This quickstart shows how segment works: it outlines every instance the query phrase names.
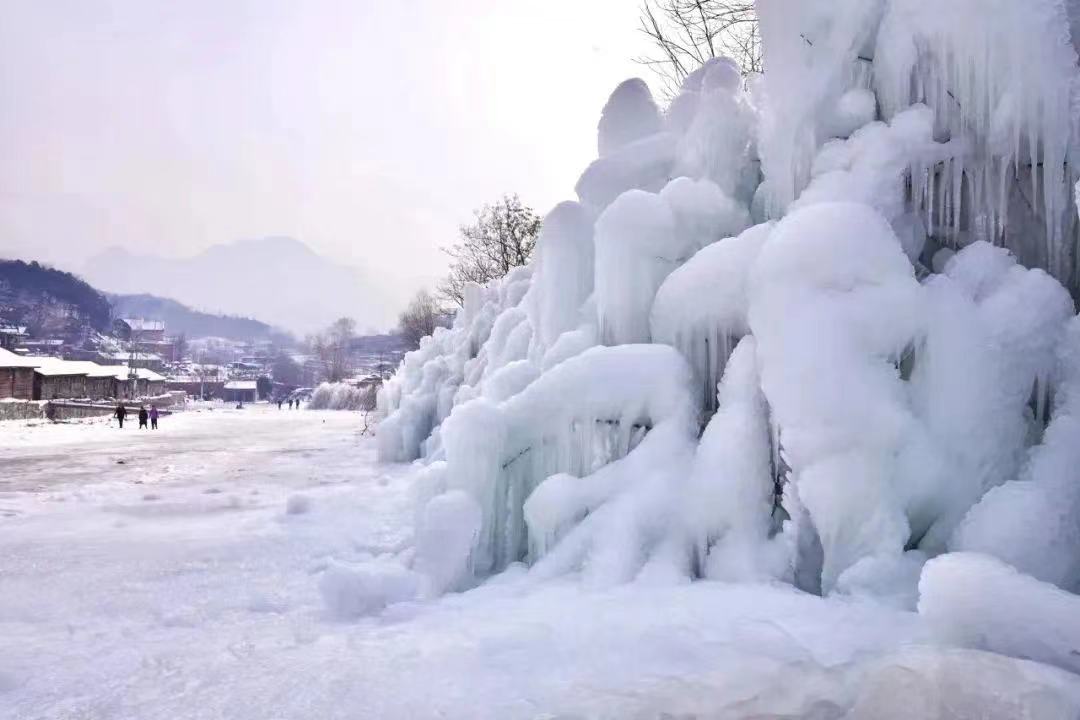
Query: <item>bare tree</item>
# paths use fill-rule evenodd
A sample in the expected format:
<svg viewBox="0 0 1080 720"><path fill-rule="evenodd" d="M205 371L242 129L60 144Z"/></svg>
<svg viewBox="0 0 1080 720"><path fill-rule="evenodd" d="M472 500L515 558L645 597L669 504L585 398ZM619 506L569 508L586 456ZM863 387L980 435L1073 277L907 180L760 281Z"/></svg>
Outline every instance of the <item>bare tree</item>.
<svg viewBox="0 0 1080 720"><path fill-rule="evenodd" d="M182 332L175 337L173 345L173 361L176 362L182 361L187 354L188 348L186 333Z"/></svg>
<svg viewBox="0 0 1080 720"><path fill-rule="evenodd" d="M516 193L504 196L493 205L486 205L475 213L475 223L460 227L460 241L444 251L452 258L448 277L438 285L437 294L446 302L462 306L464 302L464 289L470 282L484 285L507 274L512 268L526 264L531 256L542 221L532 209L522 204Z"/></svg>
<svg viewBox="0 0 1080 720"><path fill-rule="evenodd" d="M351 345L356 333L356 322L350 318L344 317L337 320L324 332L313 336L310 341L312 351L320 360L324 368L327 382L338 382L347 377L351 371Z"/></svg>
<svg viewBox="0 0 1080 720"><path fill-rule="evenodd" d="M271 369L271 373L273 380L284 385L294 387L299 386L302 381L302 369L288 354L281 352L274 358Z"/></svg>
<svg viewBox="0 0 1080 720"><path fill-rule="evenodd" d="M650 38L656 50L652 55L639 58L638 62L649 67L663 80L666 93L673 98L686 76L712 58L726 56L736 61L744 72L760 72L762 68L762 56L757 14L752 0L644 0L640 16L640 30Z"/></svg>
<svg viewBox="0 0 1080 720"><path fill-rule="evenodd" d="M433 296L422 288L416 295L399 317L399 329L409 348L414 349L418 347L422 338L432 334L436 327L445 324L447 314L441 310Z"/></svg>

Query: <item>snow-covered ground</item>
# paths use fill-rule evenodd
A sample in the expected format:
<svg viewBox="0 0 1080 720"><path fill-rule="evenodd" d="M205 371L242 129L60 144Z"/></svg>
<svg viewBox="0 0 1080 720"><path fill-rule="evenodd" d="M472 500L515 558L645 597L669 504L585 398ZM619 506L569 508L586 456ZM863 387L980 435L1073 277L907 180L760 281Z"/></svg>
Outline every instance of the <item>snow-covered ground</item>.
<svg viewBox="0 0 1080 720"><path fill-rule="evenodd" d="M373 441L359 436L356 414L251 408L181 413L165 418L158 433L116 428L104 421L52 426L4 423L0 436L0 718L170 719L184 718L387 718L684 717L1075 717L1080 710L1080 679L1050 667L975 651L933 648L918 615L842 598L821 599L782 585L695 583L592 588L573 576L538 584L516 567L472 591L427 602L402 602L358 620L338 620L319 592L323 572L401 550L410 541L414 498L408 466L376 464Z"/></svg>

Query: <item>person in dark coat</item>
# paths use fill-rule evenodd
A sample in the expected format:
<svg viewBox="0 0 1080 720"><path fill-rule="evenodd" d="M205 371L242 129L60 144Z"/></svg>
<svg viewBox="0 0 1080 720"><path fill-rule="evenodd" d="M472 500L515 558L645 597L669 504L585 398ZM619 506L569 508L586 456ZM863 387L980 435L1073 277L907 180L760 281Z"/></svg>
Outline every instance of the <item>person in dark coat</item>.
<svg viewBox="0 0 1080 720"><path fill-rule="evenodd" d="M125 407L122 403L118 404L114 414L118 421L120 429L122 429L127 412Z"/></svg>
<svg viewBox="0 0 1080 720"><path fill-rule="evenodd" d="M145 406L140 405L138 415L139 425L139 429L143 429L147 428L148 413Z"/></svg>
<svg viewBox="0 0 1080 720"><path fill-rule="evenodd" d="M155 405L152 405L149 413L149 417L151 425L151 429L158 429L159 412Z"/></svg>

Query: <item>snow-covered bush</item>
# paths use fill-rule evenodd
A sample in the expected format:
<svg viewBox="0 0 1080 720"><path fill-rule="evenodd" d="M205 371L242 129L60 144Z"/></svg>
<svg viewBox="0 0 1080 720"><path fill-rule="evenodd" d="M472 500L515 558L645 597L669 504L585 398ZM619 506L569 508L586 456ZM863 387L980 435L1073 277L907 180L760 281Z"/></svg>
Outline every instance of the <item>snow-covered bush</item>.
<svg viewBox="0 0 1080 720"><path fill-rule="evenodd" d="M960 611L947 588L959 578L975 577L1004 592L1027 588L1054 614L1069 611L1080 588L1080 456L1080 328L1075 313L1078 220L1073 193L1080 156L1080 82L1066 7L1056 0L881 0L758 0L767 72L746 90L729 60L713 60L686 78L681 94L661 113L640 80L621 84L603 110L598 155L576 183L578 201L561 203L547 216L533 263L487 288L471 288L455 324L425 340L380 392L379 453L384 460L423 462L415 569L435 592L464 587L522 561L536 579L575 572L588 582L781 579L813 592L871 597L898 607L914 607L922 572L922 611L946 619ZM1072 667L1061 642L994 637L990 646ZM1009 576L967 561L959 550L993 555L1035 578Z"/></svg>
<svg viewBox="0 0 1080 720"><path fill-rule="evenodd" d="M354 411L374 409L371 389L360 389L345 383L322 383L313 392L307 406L308 410L345 410Z"/></svg>

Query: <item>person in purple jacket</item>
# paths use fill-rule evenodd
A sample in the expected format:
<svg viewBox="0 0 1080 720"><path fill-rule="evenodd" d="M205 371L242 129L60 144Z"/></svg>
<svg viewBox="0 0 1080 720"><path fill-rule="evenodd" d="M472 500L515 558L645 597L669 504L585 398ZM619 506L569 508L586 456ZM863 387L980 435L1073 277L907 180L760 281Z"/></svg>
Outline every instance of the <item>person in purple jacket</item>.
<svg viewBox="0 0 1080 720"><path fill-rule="evenodd" d="M151 429L158 430L158 424L159 412L155 405L152 405L149 412L149 416L151 424Z"/></svg>

